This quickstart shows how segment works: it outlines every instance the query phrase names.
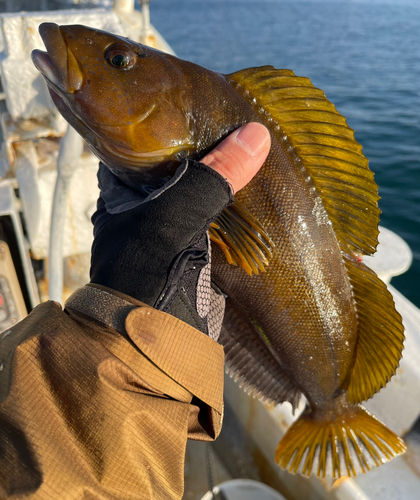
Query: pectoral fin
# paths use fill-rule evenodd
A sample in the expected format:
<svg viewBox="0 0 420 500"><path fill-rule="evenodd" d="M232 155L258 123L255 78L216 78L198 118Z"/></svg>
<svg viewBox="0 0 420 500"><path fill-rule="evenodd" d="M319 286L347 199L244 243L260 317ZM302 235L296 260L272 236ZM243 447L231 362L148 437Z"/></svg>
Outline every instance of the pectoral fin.
<svg viewBox="0 0 420 500"><path fill-rule="evenodd" d="M257 274L261 271L263 272L269 263L274 245L272 241L262 226L242 204L236 202L224 210L211 226L209 231L211 240L221 248L227 259L230 264L241 266L247 273L248 275Z"/></svg>

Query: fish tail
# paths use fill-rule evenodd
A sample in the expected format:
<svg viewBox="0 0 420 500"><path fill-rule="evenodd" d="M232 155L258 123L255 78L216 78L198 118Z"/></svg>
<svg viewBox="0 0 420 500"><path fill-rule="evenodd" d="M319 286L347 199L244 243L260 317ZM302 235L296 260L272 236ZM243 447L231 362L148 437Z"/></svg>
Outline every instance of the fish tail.
<svg viewBox="0 0 420 500"><path fill-rule="evenodd" d="M342 406L333 411L327 413L320 410L312 411L307 411L290 427L278 446L276 452L276 462L283 468L293 473L300 473L308 476L314 473L319 477L331 476L335 478L343 476L354 476L358 473L369 471L372 467L381 465L406 451L405 442L359 404Z"/></svg>

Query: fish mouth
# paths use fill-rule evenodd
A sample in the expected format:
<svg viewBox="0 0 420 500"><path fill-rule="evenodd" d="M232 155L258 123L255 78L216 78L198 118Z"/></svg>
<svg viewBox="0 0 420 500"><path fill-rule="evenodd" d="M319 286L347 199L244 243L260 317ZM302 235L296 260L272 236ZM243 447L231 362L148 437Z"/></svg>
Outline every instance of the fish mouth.
<svg viewBox="0 0 420 500"><path fill-rule="evenodd" d="M35 67L39 70L46 80L48 85L58 92L73 93L81 89L84 82L83 72L75 56L68 46L59 26L54 23L42 23L39 27L39 32L47 50L46 52L37 49L32 52L31 56Z"/></svg>

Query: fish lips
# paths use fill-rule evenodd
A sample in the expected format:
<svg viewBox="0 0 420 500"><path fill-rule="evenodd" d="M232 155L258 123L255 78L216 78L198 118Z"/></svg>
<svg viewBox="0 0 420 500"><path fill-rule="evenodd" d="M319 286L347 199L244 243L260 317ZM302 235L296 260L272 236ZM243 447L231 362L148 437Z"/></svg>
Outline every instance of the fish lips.
<svg viewBox="0 0 420 500"><path fill-rule="evenodd" d="M50 86L57 91L67 93L73 93L82 88L84 81L83 72L73 53L69 48L59 26L54 23L42 23L39 27L39 32L48 52L46 52L36 49L31 54L32 60L35 66L45 78Z"/></svg>

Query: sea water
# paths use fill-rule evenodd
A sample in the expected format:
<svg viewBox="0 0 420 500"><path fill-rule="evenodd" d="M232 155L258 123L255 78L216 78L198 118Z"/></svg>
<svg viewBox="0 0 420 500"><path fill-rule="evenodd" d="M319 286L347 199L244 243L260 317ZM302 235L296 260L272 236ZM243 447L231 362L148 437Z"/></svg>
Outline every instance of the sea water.
<svg viewBox="0 0 420 500"><path fill-rule="evenodd" d="M298 75L309 77L314 85L322 89L355 131L356 139L362 144L379 188L381 215L381 224L399 234L411 247L414 259L411 268L403 275L392 279L392 284L420 308L420 1L402 2L359 1L237 0L151 0L151 20L180 57L226 74L247 67L266 65L291 69Z"/></svg>

